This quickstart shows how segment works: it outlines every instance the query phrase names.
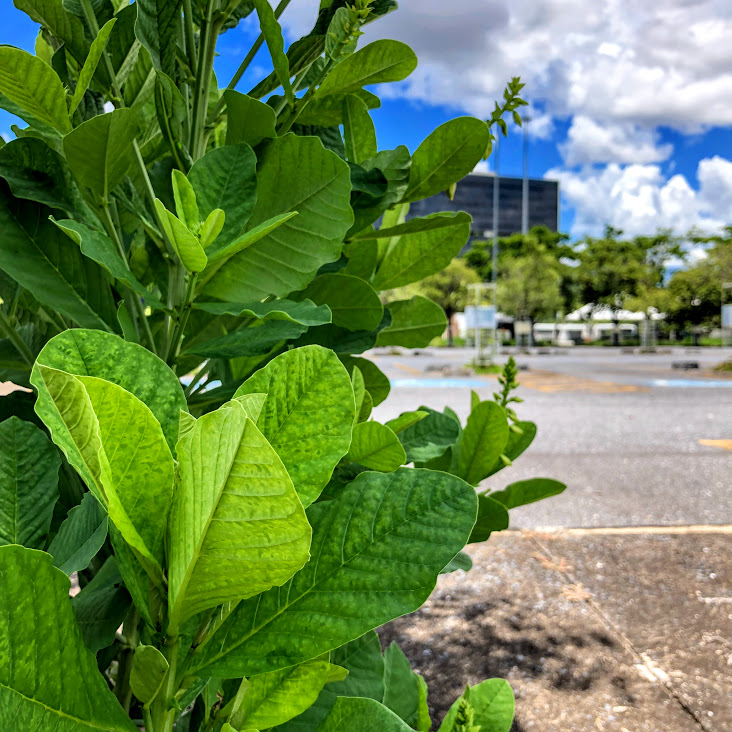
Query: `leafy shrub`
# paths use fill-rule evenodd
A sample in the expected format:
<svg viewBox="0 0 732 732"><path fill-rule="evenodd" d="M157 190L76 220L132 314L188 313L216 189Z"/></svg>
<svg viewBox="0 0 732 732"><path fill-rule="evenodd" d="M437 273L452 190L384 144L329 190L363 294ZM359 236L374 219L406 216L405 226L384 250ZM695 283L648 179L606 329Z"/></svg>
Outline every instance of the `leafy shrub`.
<svg viewBox="0 0 732 732"><path fill-rule="evenodd" d="M14 47L0 47L0 104L28 123L0 152L0 375L33 390L0 399L0 730L34 729L169 732L231 732L235 730L427 730L430 726L425 685L396 645L382 653L374 628L423 604L441 572L470 568L463 547L508 526L508 509L562 491L563 485L544 479L514 483L501 492L477 494L474 487L526 450L537 429L511 411L515 373L510 363L494 401L474 400L464 428L453 411L421 408L381 425L368 417L389 392L389 381L375 364L359 355L376 344L422 346L445 329L441 308L423 296L382 305L378 291L412 283L443 268L466 242L471 221L465 213L407 219L408 203L450 188L491 150L491 126L522 104L518 79L512 81L489 124L466 116L441 125L411 156L406 147L378 152L370 112L380 101L363 86L403 80L417 62L407 45L383 39L356 50L359 28L394 8L392 0L321 3L314 30L285 50L276 14L266 1L139 0L131 5L97 1L15 0L41 26L36 57ZM491 679L465 690L440 730L508 730L514 712L508 684ZM227 90L219 91L212 68L217 36L254 11L263 32ZM274 71L245 96L232 88L265 41ZM68 598L71 575L78 578L80 592Z"/></svg>

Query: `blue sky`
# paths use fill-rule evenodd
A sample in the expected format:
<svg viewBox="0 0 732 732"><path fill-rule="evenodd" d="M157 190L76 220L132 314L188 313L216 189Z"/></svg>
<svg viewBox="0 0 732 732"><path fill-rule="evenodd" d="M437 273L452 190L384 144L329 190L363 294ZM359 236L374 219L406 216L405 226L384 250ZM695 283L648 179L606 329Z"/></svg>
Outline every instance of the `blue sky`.
<svg viewBox="0 0 732 732"><path fill-rule="evenodd" d="M683 233L693 225L710 231L732 221L732 42L732 3L722 0L645 0L642 5L633 0L453 0L401 0L399 10L368 28L362 43L387 36L410 43L421 60L418 69L407 81L378 90L383 106L373 113L382 150L404 143L412 150L439 124L460 114L488 115L508 78L519 74L526 83L525 98L531 102L529 173L533 176L559 178L562 192L561 228L575 236L600 233L607 222L630 233L650 233L663 226ZM215 69L221 85L226 84L259 30L252 16L222 37ZM8 0L1 0L0 41L32 51L37 27ZM288 42L310 29L318 0L293 0L282 20ZM501 143L500 172L506 175L522 175L522 132L511 124L509 138ZM269 58L264 48L238 86L244 93L269 70ZM10 134L11 116L0 110L0 132Z"/></svg>

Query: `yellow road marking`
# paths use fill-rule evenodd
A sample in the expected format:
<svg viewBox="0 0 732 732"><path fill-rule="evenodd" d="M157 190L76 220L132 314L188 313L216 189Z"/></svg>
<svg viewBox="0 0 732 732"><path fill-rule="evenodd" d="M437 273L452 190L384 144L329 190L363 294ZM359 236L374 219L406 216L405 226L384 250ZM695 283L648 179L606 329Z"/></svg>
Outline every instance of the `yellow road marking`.
<svg viewBox="0 0 732 732"><path fill-rule="evenodd" d="M568 392L577 392L610 393L648 391L647 387L595 380L567 375L543 370L519 374L520 385L547 393Z"/></svg>
<svg viewBox="0 0 732 732"><path fill-rule="evenodd" d="M422 371L404 364L396 362L394 365L399 368L410 373L420 375L422 374Z"/></svg>
<svg viewBox="0 0 732 732"><path fill-rule="evenodd" d="M719 440L707 439L701 439L698 441L700 445L715 447L723 449L732 451L732 439L723 439Z"/></svg>

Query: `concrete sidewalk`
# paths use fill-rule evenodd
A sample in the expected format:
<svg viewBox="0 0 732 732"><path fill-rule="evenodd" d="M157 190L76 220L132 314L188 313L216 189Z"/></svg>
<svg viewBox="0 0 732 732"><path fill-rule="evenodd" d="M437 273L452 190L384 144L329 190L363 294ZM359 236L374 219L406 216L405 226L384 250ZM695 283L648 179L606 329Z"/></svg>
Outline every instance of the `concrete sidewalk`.
<svg viewBox="0 0 732 732"><path fill-rule="evenodd" d="M429 685L433 720L439 720L466 685L492 676L508 679L517 696L514 732L731 732L732 720L732 527L665 528L657 530L629 529L565 530L547 533L506 531L469 550L474 562L473 571L442 576L433 597L419 612L388 625L381 634L384 641L397 640Z"/></svg>

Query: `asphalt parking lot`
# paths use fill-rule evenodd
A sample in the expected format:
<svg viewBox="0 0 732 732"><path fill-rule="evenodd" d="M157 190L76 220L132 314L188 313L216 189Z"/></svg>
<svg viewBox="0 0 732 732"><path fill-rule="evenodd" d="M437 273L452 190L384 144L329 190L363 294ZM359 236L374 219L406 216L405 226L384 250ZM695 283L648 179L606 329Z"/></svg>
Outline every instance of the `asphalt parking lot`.
<svg viewBox="0 0 732 732"><path fill-rule="evenodd" d="M521 418L535 420L539 432L531 448L512 465L487 483L501 488L508 482L534 476L554 477L569 485L564 495L514 511L512 528L695 525L723 525L732 523L732 379L712 370L713 366L732 355L719 349L675 349L670 353L641 354L606 348L577 348L515 356L518 365L527 368L518 375L522 385L518 393L526 400L516 408ZM440 409L449 404L463 419L468 415L471 389L487 400L496 388L495 376L461 376L456 371L474 357L471 350L442 348L393 354L385 350L368 353L393 382L390 396L373 414L376 419L385 420L423 404ZM700 368L687 371L672 369L672 362L697 361Z"/></svg>

